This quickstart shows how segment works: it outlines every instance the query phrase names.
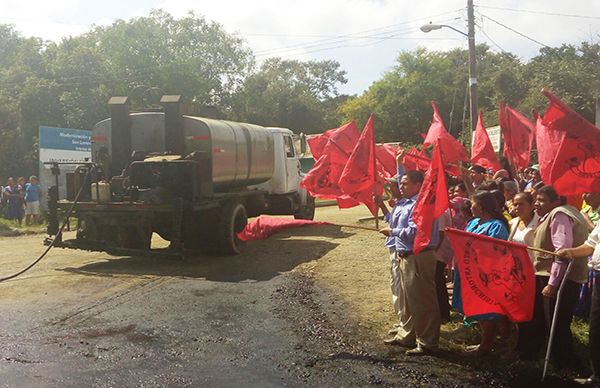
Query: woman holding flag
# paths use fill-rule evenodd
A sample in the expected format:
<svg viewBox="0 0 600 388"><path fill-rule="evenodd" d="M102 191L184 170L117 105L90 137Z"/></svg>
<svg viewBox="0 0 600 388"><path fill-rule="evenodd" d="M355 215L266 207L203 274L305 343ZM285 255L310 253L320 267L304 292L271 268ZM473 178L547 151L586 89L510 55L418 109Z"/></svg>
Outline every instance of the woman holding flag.
<svg viewBox="0 0 600 388"><path fill-rule="evenodd" d="M472 207L471 208L474 218L467 224L466 231L472 233L484 235L498 239L507 240L509 234L508 229L508 223L498 208L496 199L494 195L487 191L477 191L471 198ZM480 344L468 347L465 356L482 356L491 352L493 347L496 331L496 325L502 316L496 313L488 313L471 316L464 316L465 324L469 325L474 322L478 322L481 330L481 339ZM461 293L461 284L459 271L456 271L454 282L453 307L464 315Z"/></svg>

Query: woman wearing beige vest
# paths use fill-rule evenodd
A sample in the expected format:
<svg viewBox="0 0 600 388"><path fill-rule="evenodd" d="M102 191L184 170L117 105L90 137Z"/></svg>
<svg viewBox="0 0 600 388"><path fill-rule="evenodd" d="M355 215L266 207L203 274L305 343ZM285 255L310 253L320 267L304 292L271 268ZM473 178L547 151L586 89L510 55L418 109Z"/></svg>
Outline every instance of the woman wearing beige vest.
<svg viewBox="0 0 600 388"><path fill-rule="evenodd" d="M579 362L573 351L573 341L570 326L573 316L573 309L578 299L580 284L587 282L587 257L579 257L574 260L571 271L566 273L568 260L559 259L555 256L535 252L533 262L536 273L536 291L533 320L519 326L519 342L516 347L520 359L535 359L545 343L550 327L555 305L557 291L562 281L566 281L562 295L557 317L553 349L551 358L558 369L579 367ZM563 199L556 192L552 186L544 186L538 191L535 203L536 212L540 217L540 222L535 232L533 246L551 252L580 245L586 241L588 235L585 221L577 209L564 203Z"/></svg>

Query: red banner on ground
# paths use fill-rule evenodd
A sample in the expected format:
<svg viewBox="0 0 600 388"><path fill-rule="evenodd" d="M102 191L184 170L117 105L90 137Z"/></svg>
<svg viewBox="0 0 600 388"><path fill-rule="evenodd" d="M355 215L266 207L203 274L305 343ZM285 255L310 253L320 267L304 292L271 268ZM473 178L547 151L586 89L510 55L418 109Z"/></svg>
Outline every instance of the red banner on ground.
<svg viewBox="0 0 600 388"><path fill-rule="evenodd" d="M461 282L461 294L464 312L466 316L471 316L490 313L497 313L505 315L513 322L525 322L532 319L535 293L535 273L526 246L489 237L449 228L446 232L457 260L457 265Z"/></svg>
<svg viewBox="0 0 600 388"><path fill-rule="evenodd" d="M282 230L287 229L310 225L330 225L330 223L326 222L275 217L262 215L247 224L244 230L238 234L238 238L243 241L252 241L265 239Z"/></svg>

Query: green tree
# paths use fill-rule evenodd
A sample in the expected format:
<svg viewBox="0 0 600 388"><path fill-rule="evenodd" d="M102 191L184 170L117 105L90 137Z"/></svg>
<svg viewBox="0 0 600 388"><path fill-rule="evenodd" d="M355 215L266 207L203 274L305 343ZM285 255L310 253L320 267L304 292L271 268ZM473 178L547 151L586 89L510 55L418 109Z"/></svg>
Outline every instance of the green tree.
<svg viewBox="0 0 600 388"><path fill-rule="evenodd" d="M314 133L337 125L340 119L337 113L337 104L345 98L339 95L337 86L347 82L345 71L339 69L339 63L335 61L313 61L303 62L295 60L283 60L279 58L273 58L265 61L258 72L249 76L237 96L237 102L234 114L236 119L269 126L280 126L292 129L297 132Z"/></svg>
<svg viewBox="0 0 600 388"><path fill-rule="evenodd" d="M344 119L358 118L360 122L365 121L371 111L375 114L378 137L379 141L399 141L407 143L421 143L422 139L419 134L427 132L432 115L431 100L435 102L448 128L453 135L466 134L463 128L469 128L468 107L465 102L468 78L468 54L465 50L457 49L445 52L432 52L422 48L413 51L399 54L396 65L393 69L383 75L382 79L374 82L364 94L348 101L339 108ZM497 111L497 101L508 99L512 104L519 101L527 89L523 82L519 70L521 63L514 55L505 53L500 54L492 53L486 45L478 45L477 50L479 77L479 107L485 112ZM486 125L493 125L497 123L497 112L494 116L489 116Z"/></svg>
<svg viewBox="0 0 600 388"><path fill-rule="evenodd" d="M525 67L525 75L529 81L526 95L519 107L524 110L536 109L543 113L548 100L539 92L543 88L547 88L590 121L594 123L595 115L595 101L600 95L600 44L583 42L579 47L571 45L565 45L555 48L542 48L539 55L533 58Z"/></svg>

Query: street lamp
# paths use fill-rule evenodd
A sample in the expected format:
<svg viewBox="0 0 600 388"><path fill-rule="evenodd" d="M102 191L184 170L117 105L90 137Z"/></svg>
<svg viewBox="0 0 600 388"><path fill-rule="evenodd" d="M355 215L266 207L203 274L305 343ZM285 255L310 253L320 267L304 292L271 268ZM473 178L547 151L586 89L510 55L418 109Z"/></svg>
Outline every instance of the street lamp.
<svg viewBox="0 0 600 388"><path fill-rule="evenodd" d="M434 24L430 23L422 26L420 28L421 31L427 33L431 31L441 29L444 27L451 29L467 37L468 37L468 34L461 31L449 25L439 24Z"/></svg>
<svg viewBox="0 0 600 388"><path fill-rule="evenodd" d="M469 50L468 48L469 60L469 79L470 101L471 134L469 141L472 136L472 132L475 128L477 124L478 112L477 81L477 68L474 33L474 23L473 0L468 0L468 34L451 26L442 24L427 24L420 27L421 31L425 33L444 28L449 28L468 38Z"/></svg>

